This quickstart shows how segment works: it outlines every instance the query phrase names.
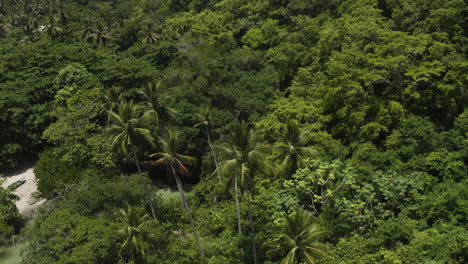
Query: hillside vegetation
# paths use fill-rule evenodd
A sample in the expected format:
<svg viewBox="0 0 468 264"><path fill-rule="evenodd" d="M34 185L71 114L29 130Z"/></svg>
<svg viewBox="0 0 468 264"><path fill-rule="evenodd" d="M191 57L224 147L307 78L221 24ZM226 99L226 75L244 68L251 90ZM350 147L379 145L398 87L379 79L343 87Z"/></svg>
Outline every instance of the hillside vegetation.
<svg viewBox="0 0 468 264"><path fill-rule="evenodd" d="M283 263L468 263L468 111L468 66L467 51L468 29L468 4L460 0L113 0L0 0L0 172L13 168L34 157L39 158L35 168L40 196L49 200L27 232L19 232L25 223L14 204L16 197L0 187L0 245L8 246L20 236L23 264L164 263L190 264Z"/></svg>

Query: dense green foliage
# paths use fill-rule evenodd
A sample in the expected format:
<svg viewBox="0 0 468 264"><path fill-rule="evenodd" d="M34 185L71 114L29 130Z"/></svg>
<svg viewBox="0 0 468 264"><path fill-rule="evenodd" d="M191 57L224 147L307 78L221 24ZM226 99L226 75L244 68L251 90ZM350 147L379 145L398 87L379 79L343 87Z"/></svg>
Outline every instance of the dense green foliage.
<svg viewBox="0 0 468 264"><path fill-rule="evenodd" d="M7 189L0 187L0 245L8 241L5 240L18 231L22 224L22 218L19 212L14 203L18 198L17 196L13 194ZM0 179L0 186L4 181Z"/></svg>
<svg viewBox="0 0 468 264"><path fill-rule="evenodd" d="M40 192L49 202L35 222L32 233L25 236L24 263L297 263L464 263L468 261L468 116L467 3L462 0L296 0L292 1L272 0L66 0L2 0L0 8L0 171L13 167L32 154L40 157L35 169ZM0 234L7 238L18 228L19 214L13 205L14 197L0 188ZM157 189L168 186L179 191L177 197Z"/></svg>

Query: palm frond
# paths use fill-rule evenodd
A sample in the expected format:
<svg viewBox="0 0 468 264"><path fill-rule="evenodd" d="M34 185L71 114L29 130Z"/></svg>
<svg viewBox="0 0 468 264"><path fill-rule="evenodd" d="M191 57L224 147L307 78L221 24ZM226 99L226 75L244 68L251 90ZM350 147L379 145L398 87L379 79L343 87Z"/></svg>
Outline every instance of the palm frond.
<svg viewBox="0 0 468 264"><path fill-rule="evenodd" d="M298 247L294 247L294 248L290 250L287 256L283 259L281 263L284 264L294 264L296 252L298 249Z"/></svg>
<svg viewBox="0 0 468 264"><path fill-rule="evenodd" d="M282 263L295 263L295 256L300 253L300 257L308 263L317 263L318 258L325 256L327 253L328 247L322 243L319 242L320 236L324 233L316 223L312 215L302 209L292 215L286 216L282 227L282 238L280 248L285 250L289 253L284 258Z"/></svg>

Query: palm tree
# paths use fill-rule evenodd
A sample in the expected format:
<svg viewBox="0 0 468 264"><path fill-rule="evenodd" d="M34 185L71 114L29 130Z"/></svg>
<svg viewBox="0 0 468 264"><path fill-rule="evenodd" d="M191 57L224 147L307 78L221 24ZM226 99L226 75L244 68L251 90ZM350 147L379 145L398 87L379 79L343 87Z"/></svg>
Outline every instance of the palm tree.
<svg viewBox="0 0 468 264"><path fill-rule="evenodd" d="M60 24L60 25L64 26L68 21L68 16L66 15L63 7L61 7L58 13L58 21Z"/></svg>
<svg viewBox="0 0 468 264"><path fill-rule="evenodd" d="M146 44L152 44L156 43L159 39L159 36L155 33L154 29L153 24L149 23L147 23L144 27L140 34L142 37L142 42Z"/></svg>
<svg viewBox="0 0 468 264"><path fill-rule="evenodd" d="M107 116L107 122L111 121L110 120L110 112L115 110L114 109L118 106L118 102L122 100L123 98L122 92L122 88L118 86L114 86L113 88L107 89L103 92L102 99L104 103L100 112L102 116L105 112Z"/></svg>
<svg viewBox="0 0 468 264"><path fill-rule="evenodd" d="M198 235L192 216L188 203L187 203L182 185L179 175L190 175L190 171L186 165L192 165L196 162L195 158L188 156L183 155L178 153L180 141L177 133L173 130L169 130L167 134L166 138L160 138L159 143L162 150L150 156L159 158L153 163L156 165L167 165L171 168L172 174L176 182L179 191L181 196L181 200L184 208L186 208L197 245L201 256L203 256L203 252L200 243Z"/></svg>
<svg viewBox="0 0 468 264"><path fill-rule="evenodd" d="M313 154L317 152L314 149L307 146L310 141L310 136L308 131L300 127L296 120L290 120L287 124L283 135L281 136L279 145L275 147L279 150L279 155L275 158L281 160L280 167L280 172L287 177L291 176L298 168L307 166L305 165L304 158Z"/></svg>
<svg viewBox="0 0 468 264"><path fill-rule="evenodd" d="M98 24L94 30L92 35L91 36L91 42L96 45L99 46L105 46L109 44L111 42L112 38L109 34L108 32L108 28L103 26L102 24Z"/></svg>
<svg viewBox="0 0 468 264"><path fill-rule="evenodd" d="M121 101L118 107L118 112L109 111L110 125L106 128L106 132L112 137L112 146L123 154L125 158L130 160L133 158L141 177L141 181L144 187L147 202L150 206L153 218L156 218L155 212L151 201L151 197L147 187L145 179L141 170L139 160L137 156L137 150L138 146L142 146L144 144L149 144L151 148L155 146L153 143L154 139L151 135L151 131L147 128L145 119L141 115L141 111L139 107L132 102Z"/></svg>
<svg viewBox="0 0 468 264"><path fill-rule="evenodd" d="M145 257L145 252L148 246L147 243L148 236L144 229L145 225L149 224L148 214L145 214L144 209L135 207L128 205L126 209L121 209L120 214L125 225L120 231L126 238L124 242L121 247L121 251L127 249L129 250L134 263L139 263L141 259Z"/></svg>
<svg viewBox="0 0 468 264"><path fill-rule="evenodd" d="M107 28L103 26L103 25L99 23L96 25L92 25L91 22L88 22L87 26L82 30L80 34L80 38L84 41L90 43L92 43L97 46L105 46L110 43L111 39L112 39L108 32Z"/></svg>
<svg viewBox="0 0 468 264"><path fill-rule="evenodd" d="M49 16L49 21L47 25L46 25L44 29L47 35L53 38L55 38L61 35L64 31L63 29L56 18L52 16Z"/></svg>
<svg viewBox="0 0 468 264"><path fill-rule="evenodd" d="M43 3L40 1L36 1L34 5L33 7L32 5L32 9L31 7L33 13L37 14L41 14L44 9Z"/></svg>
<svg viewBox="0 0 468 264"><path fill-rule="evenodd" d="M252 131L244 121L234 128L230 136L225 143L218 146L226 159L219 164L219 170L221 174L226 175L230 177L230 182L234 181L235 196L237 212L239 237L242 235L242 231L240 214L239 197L238 190L247 191L249 217L253 239L253 246L254 260L256 263L255 235L254 233L250 203L251 198L253 191L255 174L259 173L270 174L270 167L267 163L264 154L265 147L258 146L255 141Z"/></svg>
<svg viewBox="0 0 468 264"><path fill-rule="evenodd" d="M201 127L204 134L206 135L208 144L209 147L215 164L215 167L218 178L219 183L221 184L222 182L221 176L219 172L219 167L217 157L212 145L210 131L210 125L211 121L210 118L211 112L211 108L207 106L205 106L200 109L200 113L196 114L200 121L193 127Z"/></svg>
<svg viewBox="0 0 468 264"><path fill-rule="evenodd" d="M80 31L79 36L79 37L82 41L89 42L93 33L93 22L89 20L88 20L84 26L83 30Z"/></svg>
<svg viewBox="0 0 468 264"><path fill-rule="evenodd" d="M34 32L37 28L37 22L33 19L32 19L26 23L22 28L23 33L25 36L25 40L29 41L33 41L34 37Z"/></svg>
<svg viewBox="0 0 468 264"><path fill-rule="evenodd" d="M277 248L268 252L270 254L279 254L285 257L281 261L282 264L289 264L302 263L313 264L317 263L317 259L326 255L329 248L324 244L319 242L320 238L324 233L315 222L312 215L302 209L291 216L286 216L281 232L282 238L280 246Z"/></svg>
<svg viewBox="0 0 468 264"><path fill-rule="evenodd" d="M160 132L161 136L164 136L164 127L165 123L169 121L174 119L176 112L173 108L169 106L172 100L172 98L163 92L161 88L161 82L152 81L147 83L147 85L139 92L143 97L146 110L145 114L155 119L160 128Z"/></svg>
<svg viewBox="0 0 468 264"><path fill-rule="evenodd" d="M212 145L210 131L210 122L211 108L207 106L203 106L200 110L200 111L197 115L198 119L199 117L199 122L193 127L201 127L203 132L207 137L207 141L215 164L215 170L218 178L219 184L223 184L222 183L221 175L219 171L219 167L217 157ZM215 193L214 197L214 201L215 209L217 212L217 196Z"/></svg>

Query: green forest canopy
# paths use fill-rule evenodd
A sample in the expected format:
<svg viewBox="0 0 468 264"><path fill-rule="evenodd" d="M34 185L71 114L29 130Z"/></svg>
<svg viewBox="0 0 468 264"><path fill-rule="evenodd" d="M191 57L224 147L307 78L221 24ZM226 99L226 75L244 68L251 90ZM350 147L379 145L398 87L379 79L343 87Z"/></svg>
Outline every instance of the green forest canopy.
<svg viewBox="0 0 468 264"><path fill-rule="evenodd" d="M23 263L214 263L467 263L468 259L468 234L466 230L468 206L467 168L468 162L468 67L467 50L468 6L464 0L291 0L163 0L65 1L43 0L1 0L0 11L0 172L17 166L28 159L39 157L35 169L40 195L51 202L34 223L34 229L24 236ZM7 190L0 190L0 243L8 244L12 235L18 233L23 221L12 204L16 198ZM182 197L160 190L168 186L179 191Z"/></svg>

